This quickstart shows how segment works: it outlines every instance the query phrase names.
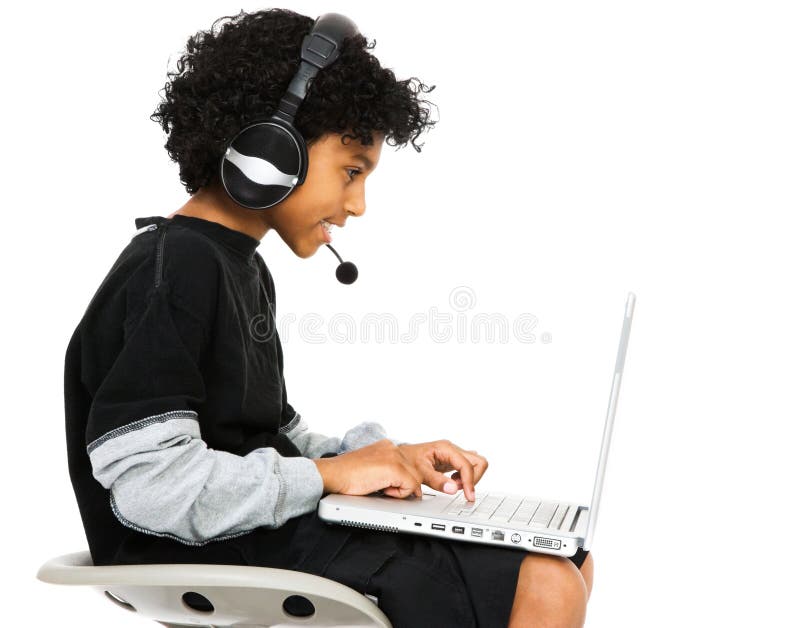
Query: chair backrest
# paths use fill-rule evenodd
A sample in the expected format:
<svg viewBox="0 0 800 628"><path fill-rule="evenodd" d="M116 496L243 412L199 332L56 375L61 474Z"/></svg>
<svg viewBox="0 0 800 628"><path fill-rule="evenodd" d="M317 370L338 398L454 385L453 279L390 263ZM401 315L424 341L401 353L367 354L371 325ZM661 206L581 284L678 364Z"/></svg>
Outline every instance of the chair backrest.
<svg viewBox="0 0 800 628"><path fill-rule="evenodd" d="M78 552L54 558L42 565L37 576L42 581L54 584L91 586L123 608L167 625L261 628L277 625L332 626L367 626L391 628L389 620L374 603L358 592L338 582L303 572L251 566L182 564L93 566L89 552Z"/></svg>

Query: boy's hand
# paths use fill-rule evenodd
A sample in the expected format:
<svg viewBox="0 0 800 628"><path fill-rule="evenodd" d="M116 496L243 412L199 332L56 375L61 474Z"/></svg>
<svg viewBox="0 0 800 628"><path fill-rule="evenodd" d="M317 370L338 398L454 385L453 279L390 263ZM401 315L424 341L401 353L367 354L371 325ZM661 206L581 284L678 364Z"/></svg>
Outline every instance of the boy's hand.
<svg viewBox="0 0 800 628"><path fill-rule="evenodd" d="M332 493L350 495L366 495L381 490L390 497L405 498L412 494L422 497L421 485L422 475L391 440L386 438L356 450L341 454L335 457L313 459L322 477L324 493Z"/></svg>
<svg viewBox="0 0 800 628"><path fill-rule="evenodd" d="M488 461L474 450L464 450L448 440L439 440L431 442L418 444L402 444L397 447L421 475L423 483L436 490L452 494L463 488L465 496L469 501L475 501L475 491L474 487L488 468ZM456 473L449 477L442 472L456 469Z"/></svg>

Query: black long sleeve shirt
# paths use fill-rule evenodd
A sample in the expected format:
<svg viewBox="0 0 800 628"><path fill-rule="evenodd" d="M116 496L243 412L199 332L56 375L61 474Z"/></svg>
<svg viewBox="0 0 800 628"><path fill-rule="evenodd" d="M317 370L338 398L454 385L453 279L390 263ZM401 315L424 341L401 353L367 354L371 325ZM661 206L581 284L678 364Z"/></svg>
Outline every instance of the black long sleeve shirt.
<svg viewBox="0 0 800 628"><path fill-rule="evenodd" d="M353 450L387 436L379 423L364 422L349 430L343 439L313 433L287 400L282 349L275 323L275 288L271 274L256 249L260 241L214 222L178 214L169 219L158 215L134 220L139 230L120 255L98 289L69 342L65 363L65 410L70 474L95 565L137 561L144 554L171 546L200 548L261 531L272 529L277 552L291 535L296 516L313 511L323 491L322 479L311 457Z"/></svg>

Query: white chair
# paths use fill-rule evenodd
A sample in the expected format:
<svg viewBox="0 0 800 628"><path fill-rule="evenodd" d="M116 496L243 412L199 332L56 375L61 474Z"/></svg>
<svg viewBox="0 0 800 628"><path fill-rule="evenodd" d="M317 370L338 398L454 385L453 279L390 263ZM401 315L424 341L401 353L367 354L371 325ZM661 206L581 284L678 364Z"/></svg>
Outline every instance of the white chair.
<svg viewBox="0 0 800 628"><path fill-rule="evenodd" d="M53 558L40 567L37 579L54 584L90 586L123 608L172 628L187 626L258 628L281 626L364 626L392 628L388 619L371 599L340 583L304 572L249 566L180 564L93 566L88 550Z"/></svg>

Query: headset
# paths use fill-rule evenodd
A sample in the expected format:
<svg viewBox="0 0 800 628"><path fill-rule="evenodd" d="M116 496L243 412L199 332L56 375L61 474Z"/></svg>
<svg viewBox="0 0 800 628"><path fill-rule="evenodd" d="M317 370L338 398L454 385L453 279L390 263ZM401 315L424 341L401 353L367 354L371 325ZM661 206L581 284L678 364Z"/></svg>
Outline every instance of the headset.
<svg viewBox="0 0 800 628"><path fill-rule="evenodd" d="M327 12L317 18L310 33L303 38L300 66L275 111L267 120L253 123L239 131L227 144L220 163L220 176L223 187L232 200L245 208L258 210L270 208L287 198L296 187L304 183L308 167L308 150L304 139L293 123L297 111L307 94L309 81L321 70L329 66L339 58L344 39L359 33L355 23L344 15Z"/></svg>

